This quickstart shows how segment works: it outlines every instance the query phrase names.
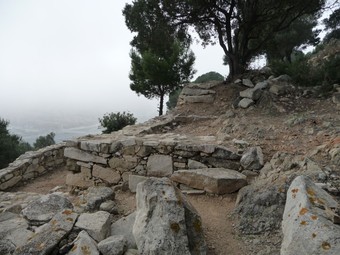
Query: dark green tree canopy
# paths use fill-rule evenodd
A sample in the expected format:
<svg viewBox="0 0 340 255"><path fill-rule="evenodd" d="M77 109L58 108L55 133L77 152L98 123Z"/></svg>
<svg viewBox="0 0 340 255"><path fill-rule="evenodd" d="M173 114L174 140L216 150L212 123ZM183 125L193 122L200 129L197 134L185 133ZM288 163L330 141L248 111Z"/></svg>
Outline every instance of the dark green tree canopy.
<svg viewBox="0 0 340 255"><path fill-rule="evenodd" d="M143 95L147 98L160 98L159 109L159 115L163 114L164 97L178 88L181 84L190 80L194 73L193 66L195 59L193 52L189 50L190 42L190 37L185 30L171 23L168 18L162 10L158 0L142 0L138 1L134 1L132 5L127 4L122 12L125 17L127 26L131 31L136 33L131 43L133 47L130 55L131 59L131 71L129 77L132 82L129 87L139 95Z"/></svg>
<svg viewBox="0 0 340 255"><path fill-rule="evenodd" d="M116 113L108 113L103 116L103 118L99 118L100 125L104 128L106 128L101 132L104 134L108 134L112 132L120 130L126 126L129 125L134 125L138 119L133 116L133 114L124 112L122 113L118 112Z"/></svg>
<svg viewBox="0 0 340 255"><path fill-rule="evenodd" d="M29 143L22 141L22 138L16 135L10 134L8 128L9 122L1 118L0 119L0 169L7 167L9 163L13 162L16 158L25 152L29 150L33 150Z"/></svg>
<svg viewBox="0 0 340 255"><path fill-rule="evenodd" d="M336 39L340 39L340 5L338 2L337 6L335 6L331 15L326 19L324 19L324 23L326 28L326 31L329 31L327 35L325 36L324 40L325 42L329 42L332 38Z"/></svg>
<svg viewBox="0 0 340 255"><path fill-rule="evenodd" d="M264 52L266 44L274 37L273 35L288 28L296 20L305 15L317 15L325 3L325 0L287 0L283 1L271 0L253 0L245 1L231 0L227 1L207 0L192 0L188 1L180 0L151 0L145 2L152 2L154 6L157 4L169 24L176 27L178 31L188 31L188 27L193 26L204 44L217 43L221 46L225 54L227 62L230 68L230 72L231 76L241 73L247 66L253 57ZM142 1L134 1L138 3ZM149 12L153 12L152 8Z"/></svg>

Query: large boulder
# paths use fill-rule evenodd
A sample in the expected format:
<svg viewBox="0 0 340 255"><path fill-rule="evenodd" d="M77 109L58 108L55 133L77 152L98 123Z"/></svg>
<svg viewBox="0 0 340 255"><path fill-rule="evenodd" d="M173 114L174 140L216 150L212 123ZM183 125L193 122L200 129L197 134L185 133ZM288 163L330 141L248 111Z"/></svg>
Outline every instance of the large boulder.
<svg viewBox="0 0 340 255"><path fill-rule="evenodd" d="M331 197L328 193L317 186L308 178L303 176L297 176L290 186L287 195L287 199L282 222L282 228L284 237L281 248L281 255L310 254L318 255L327 254L337 255L340 251L340 226L333 223L335 217L339 217L335 210L340 208L339 203Z"/></svg>
<svg viewBox="0 0 340 255"><path fill-rule="evenodd" d="M204 168L206 169L182 170L178 170L171 176L171 180L180 183L184 184L192 188L204 190L210 193L217 194L222 195L220 194L232 193L247 185L246 176L234 170L227 169L221 168Z"/></svg>
<svg viewBox="0 0 340 255"><path fill-rule="evenodd" d="M242 188L238 193L237 199L235 207L235 212L239 217L237 228L243 234L254 234L256 235L279 230L281 226L281 221L284 209L286 196L285 191L285 185L272 185L265 182L260 183L255 183Z"/></svg>
<svg viewBox="0 0 340 255"><path fill-rule="evenodd" d="M29 220L31 224L36 225L40 225L47 222L57 213L66 209L73 209L72 203L65 197L60 195L54 194L49 194L44 196L32 202L24 209L22 211L23 216Z"/></svg>
<svg viewBox="0 0 340 255"><path fill-rule="evenodd" d="M14 254L17 255L40 254L49 254L53 251L55 251L55 249L61 240L71 231L76 220L78 215L70 210L67 209L60 212L55 215L48 223L44 225L33 235L31 237L29 241L21 247L17 248Z"/></svg>
<svg viewBox="0 0 340 255"><path fill-rule="evenodd" d="M137 246L140 254L178 254L187 255L206 254L206 245L202 229L201 219L197 212L170 180L166 178L159 179L155 178L151 178L139 184L138 183L136 196L137 204L136 219L133 228L133 234L136 240Z"/></svg>

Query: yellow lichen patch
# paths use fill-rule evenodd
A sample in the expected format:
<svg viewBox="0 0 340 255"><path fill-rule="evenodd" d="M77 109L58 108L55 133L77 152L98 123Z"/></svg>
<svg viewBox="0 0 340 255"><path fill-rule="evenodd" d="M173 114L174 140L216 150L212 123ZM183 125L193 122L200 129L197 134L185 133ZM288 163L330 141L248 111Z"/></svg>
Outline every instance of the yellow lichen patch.
<svg viewBox="0 0 340 255"><path fill-rule="evenodd" d="M68 218L65 220L72 222L74 220L72 218Z"/></svg>
<svg viewBox="0 0 340 255"><path fill-rule="evenodd" d="M72 210L65 210L61 213L67 215L68 215L72 214Z"/></svg>
<svg viewBox="0 0 340 255"><path fill-rule="evenodd" d="M300 190L298 188L292 189L291 193L292 192L293 193L296 193Z"/></svg>
<svg viewBox="0 0 340 255"><path fill-rule="evenodd" d="M315 238L316 236L316 234L314 232L312 235L312 238Z"/></svg>
<svg viewBox="0 0 340 255"><path fill-rule="evenodd" d="M313 189L309 188L307 188L307 194L311 196L315 196L315 191Z"/></svg>
<svg viewBox="0 0 340 255"><path fill-rule="evenodd" d="M53 219L51 222L52 225L56 225L57 224L57 220Z"/></svg>
<svg viewBox="0 0 340 255"><path fill-rule="evenodd" d="M294 189L292 189L291 192L293 193L292 196L294 198L296 198L296 193L300 190L296 188Z"/></svg>
<svg viewBox="0 0 340 255"><path fill-rule="evenodd" d="M332 247L331 246L328 242L324 241L321 246L324 250L328 250Z"/></svg>
<svg viewBox="0 0 340 255"><path fill-rule="evenodd" d="M81 247L81 251L82 251L84 255L91 255L91 252L89 247L87 246L83 246Z"/></svg>
<svg viewBox="0 0 340 255"><path fill-rule="evenodd" d="M194 224L194 228L196 231L197 232L201 232L202 230L202 224L200 220L199 219L195 219Z"/></svg>
<svg viewBox="0 0 340 255"><path fill-rule="evenodd" d="M175 233L178 233L180 229L180 227L178 223L172 223L171 222L170 227Z"/></svg>
<svg viewBox="0 0 340 255"><path fill-rule="evenodd" d="M305 221L301 221L300 224L300 225L304 225L304 226L309 224Z"/></svg>
<svg viewBox="0 0 340 255"><path fill-rule="evenodd" d="M311 218L313 220L317 220L319 218L315 215L312 215Z"/></svg>
<svg viewBox="0 0 340 255"><path fill-rule="evenodd" d="M304 207L305 208L303 208L299 211L299 215L301 215L301 216L306 214L308 211L308 209Z"/></svg>

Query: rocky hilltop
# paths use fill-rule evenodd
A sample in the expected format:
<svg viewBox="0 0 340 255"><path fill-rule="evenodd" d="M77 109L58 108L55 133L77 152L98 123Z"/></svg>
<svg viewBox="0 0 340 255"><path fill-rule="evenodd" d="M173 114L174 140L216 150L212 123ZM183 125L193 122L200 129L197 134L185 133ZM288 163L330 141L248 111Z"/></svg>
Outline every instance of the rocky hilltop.
<svg viewBox="0 0 340 255"><path fill-rule="evenodd" d="M139 125L129 126L120 131L107 135L86 136L22 156L0 172L0 204L0 254L223 254L340 254L340 196L340 85L334 85L332 94L326 98L319 98L316 89L295 87L288 75L272 77L269 69L265 68L259 71L248 73L230 83L187 84L182 91L176 109L166 114ZM60 177L62 186L46 190L44 194L22 192L30 185L35 189L42 183L53 183L53 178L45 178L54 173ZM34 185L39 175L43 181ZM133 205L122 208L131 200Z"/></svg>

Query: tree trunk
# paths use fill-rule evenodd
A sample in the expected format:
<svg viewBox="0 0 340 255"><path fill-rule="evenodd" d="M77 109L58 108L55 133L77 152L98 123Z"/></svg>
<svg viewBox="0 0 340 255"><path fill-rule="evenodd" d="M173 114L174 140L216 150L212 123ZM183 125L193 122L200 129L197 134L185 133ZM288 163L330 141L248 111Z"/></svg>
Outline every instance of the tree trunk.
<svg viewBox="0 0 340 255"><path fill-rule="evenodd" d="M161 94L160 97L160 101L158 110L159 116L163 115L163 110L164 98L164 94Z"/></svg>
<svg viewBox="0 0 340 255"><path fill-rule="evenodd" d="M242 71L243 73L245 69L240 62L239 58L237 56L233 55L234 56L230 57L228 63L230 71L229 74L229 79L233 79L236 76L240 74L242 74Z"/></svg>

